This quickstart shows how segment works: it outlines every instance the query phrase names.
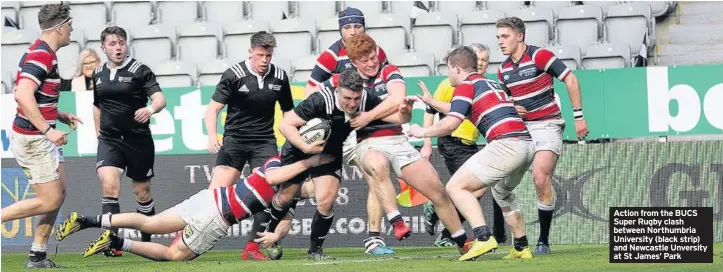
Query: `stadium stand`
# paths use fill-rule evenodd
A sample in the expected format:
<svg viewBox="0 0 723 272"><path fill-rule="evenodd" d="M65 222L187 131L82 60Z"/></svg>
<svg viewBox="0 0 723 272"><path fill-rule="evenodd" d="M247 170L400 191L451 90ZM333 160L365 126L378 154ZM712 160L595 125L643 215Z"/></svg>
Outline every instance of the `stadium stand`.
<svg viewBox="0 0 723 272"><path fill-rule="evenodd" d="M232 63L226 59L218 59L198 64L198 68L199 67L198 71L199 73L197 85L199 86L206 85L212 86L218 83L220 79L222 74L230 67Z"/></svg>
<svg viewBox="0 0 723 272"><path fill-rule="evenodd" d="M195 65L180 61L172 60L157 65L154 70L157 78L157 81L161 87L183 87L192 86L196 79L198 73Z"/></svg>
<svg viewBox="0 0 723 272"><path fill-rule="evenodd" d="M395 55L390 55L389 61L399 68L400 72L406 77L421 77L433 75L435 70L434 65L434 57L431 53L425 52L415 52L407 52Z"/></svg>
<svg viewBox="0 0 723 272"><path fill-rule="evenodd" d="M497 46L495 22L507 16L518 16L527 22L527 43L553 48L577 69L597 69L601 67L630 67L643 47L645 57L653 57L651 63L662 65L673 64L716 63L723 59L723 47L717 44L723 37L717 30L723 21L714 11L722 8L723 4L714 2L687 2L681 8L677 2L657 1L432 1L371 1L300 2L296 1L238 1L234 2L164 1L85 1L71 2L74 21L73 45L59 53L62 76L67 77L81 49L88 48L100 50L99 33L106 25L124 26L129 34L130 51L136 58L152 67L174 60L194 66L199 73L210 71L207 65L221 59L232 63L246 59L250 34L262 30L274 32L280 45L275 52L280 62L290 61L287 72L296 81L305 81L302 76L309 73L309 66L314 58L340 37L335 15L342 9L351 6L365 12L368 32L387 52L391 59L403 59L407 56L433 56L433 64L422 61L431 75L443 75L447 70L440 61L447 49L455 45L477 42L487 45L494 50ZM2 15L17 24L20 30L5 26L3 33L3 73L15 70L16 62L28 44L37 37L39 30L36 20L37 12L44 2L2 2ZM206 84L212 72L192 76ZM502 61L493 55L492 63Z"/></svg>

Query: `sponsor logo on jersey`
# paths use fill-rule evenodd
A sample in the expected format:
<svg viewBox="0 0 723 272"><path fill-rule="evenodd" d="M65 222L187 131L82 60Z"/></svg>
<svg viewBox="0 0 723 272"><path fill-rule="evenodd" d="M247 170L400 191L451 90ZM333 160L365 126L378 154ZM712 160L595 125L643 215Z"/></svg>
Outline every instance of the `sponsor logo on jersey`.
<svg viewBox="0 0 723 272"><path fill-rule="evenodd" d="M119 82L129 83L132 82L132 77L118 77Z"/></svg>
<svg viewBox="0 0 723 272"><path fill-rule="evenodd" d="M270 84L269 83L268 88L274 91L280 91L281 87L281 85Z"/></svg>

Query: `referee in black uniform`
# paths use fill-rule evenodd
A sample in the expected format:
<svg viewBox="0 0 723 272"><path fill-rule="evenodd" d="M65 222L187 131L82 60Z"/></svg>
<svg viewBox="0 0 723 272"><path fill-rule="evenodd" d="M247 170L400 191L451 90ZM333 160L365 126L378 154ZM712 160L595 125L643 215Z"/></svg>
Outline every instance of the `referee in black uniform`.
<svg viewBox="0 0 723 272"><path fill-rule="evenodd" d="M102 51L106 54L108 61L96 69L92 77L94 84L94 115L98 144L96 167L103 191L102 212L115 214L120 212L118 200L120 193L120 184L123 172L132 180L137 202L137 212L149 216L155 214L154 204L150 191L150 182L154 175L154 165L155 149L149 125L151 116L165 107L166 101L154 74L150 68L127 55L127 34L123 28L113 26L105 29L101 32ZM106 256L121 256L121 251L112 250L105 252ZM150 241L151 235L142 232L142 241ZM152 103L147 106L149 96Z"/></svg>
<svg viewBox="0 0 723 272"><path fill-rule="evenodd" d="M273 128L276 102L279 103L281 111L285 114L294 108L289 79L285 71L271 62L273 52L276 45L275 36L262 30L252 35L250 39L249 59L243 61L234 65L223 73L205 113L205 123L208 134L208 151L217 156L210 188L232 185L238 180L247 161L252 169L261 166L267 159L278 154L276 140ZM246 246L242 254L242 259L267 259L253 240L257 238L256 233L265 231L265 227L261 225L269 220L268 213L257 213L254 217L254 224ZM222 142L216 137L218 113L228 104L226 123Z"/></svg>

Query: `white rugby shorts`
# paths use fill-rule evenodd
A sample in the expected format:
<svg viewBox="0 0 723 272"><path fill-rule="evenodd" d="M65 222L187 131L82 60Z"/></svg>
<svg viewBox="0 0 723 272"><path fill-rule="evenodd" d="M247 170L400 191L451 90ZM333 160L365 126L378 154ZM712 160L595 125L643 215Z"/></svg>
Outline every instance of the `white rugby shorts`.
<svg viewBox="0 0 723 272"><path fill-rule="evenodd" d="M227 235L230 228L220 214L211 191L204 189L181 203L169 209L175 214L181 217L187 224L182 233L182 240L188 248L196 254L201 255L212 249L219 240Z"/></svg>

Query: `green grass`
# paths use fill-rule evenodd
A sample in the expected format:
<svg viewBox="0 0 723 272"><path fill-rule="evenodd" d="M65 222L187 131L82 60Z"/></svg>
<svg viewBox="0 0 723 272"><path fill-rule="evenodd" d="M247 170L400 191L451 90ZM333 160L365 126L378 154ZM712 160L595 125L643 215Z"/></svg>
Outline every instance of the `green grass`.
<svg viewBox="0 0 723 272"><path fill-rule="evenodd" d="M68 266L74 271L160 271L164 272L175 271L288 271L359 271L363 272L378 271L418 271L485 271L489 269L495 271L723 271L723 243L716 243L714 247L714 264L609 264L608 259L608 245L562 245L553 247L554 254L529 260L502 260L503 252L509 251L509 246L502 246L497 253L486 255L474 262L458 262L456 249L422 248L396 248L397 252L396 257L373 257L362 253L360 248L327 249L327 255L337 257L337 261L307 261L305 251L300 249L285 249L284 257L282 261L252 262L240 260L240 250L224 251L213 251L190 262L152 262L127 253L122 258L106 258L99 255L84 259L77 253L62 253L53 258L58 263ZM2 271L10 271L23 270L23 263L28 256L25 254L2 254Z"/></svg>

